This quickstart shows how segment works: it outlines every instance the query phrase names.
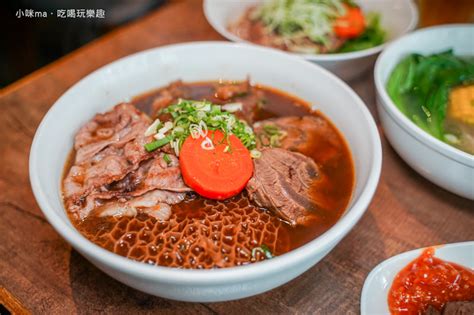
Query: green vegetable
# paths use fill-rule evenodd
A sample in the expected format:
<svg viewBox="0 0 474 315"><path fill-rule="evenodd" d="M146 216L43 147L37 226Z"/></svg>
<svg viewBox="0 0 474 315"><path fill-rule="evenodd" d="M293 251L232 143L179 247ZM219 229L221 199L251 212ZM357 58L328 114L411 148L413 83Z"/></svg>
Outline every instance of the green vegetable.
<svg viewBox="0 0 474 315"><path fill-rule="evenodd" d="M470 84L474 83L474 60L455 56L451 50L436 54L424 56L419 54L412 54L406 57L395 67L390 76L386 87L389 95L400 110L417 125L435 137L443 141L447 141L444 124L449 97L450 88L460 85Z"/></svg>
<svg viewBox="0 0 474 315"><path fill-rule="evenodd" d="M254 149L256 144L255 136L251 127L244 121L239 119L233 114L227 111L222 110L220 105L216 105L206 101L185 100L181 99L175 104L173 104L162 110L161 113L171 114L173 127L167 133L168 142L165 143L171 142L172 147L178 156L181 147L187 137L191 135L195 138L206 136L208 130L221 130L226 136L224 142L232 134L238 137L243 144L250 150ZM144 146L148 150L147 146L153 150L161 146L153 145L156 141ZM232 151L229 146L228 152Z"/></svg>
<svg viewBox="0 0 474 315"><path fill-rule="evenodd" d="M169 143L172 139L172 137L168 136L163 138L144 145L145 149L149 152L151 152Z"/></svg>
<svg viewBox="0 0 474 315"><path fill-rule="evenodd" d="M380 15L375 13L369 13L366 17L367 26L364 32L359 37L346 41L342 47L337 51L340 53L356 51L362 50L374 47L382 44L385 40L386 35L380 24Z"/></svg>
<svg viewBox="0 0 474 315"><path fill-rule="evenodd" d="M263 146L278 147L280 146L280 142L287 134L286 132L281 130L277 125L271 124L267 124L262 127L264 128L263 129L264 133L260 135L260 141Z"/></svg>
<svg viewBox="0 0 474 315"><path fill-rule="evenodd" d="M168 164L170 164L172 162L169 156L167 155L169 154L164 154L163 156L163 160Z"/></svg>
<svg viewBox="0 0 474 315"><path fill-rule="evenodd" d="M252 251L252 258L256 259L256 253L259 251L263 253L267 259L270 259L274 257L274 256L271 252L269 248L264 244L261 245L261 246L253 248Z"/></svg>

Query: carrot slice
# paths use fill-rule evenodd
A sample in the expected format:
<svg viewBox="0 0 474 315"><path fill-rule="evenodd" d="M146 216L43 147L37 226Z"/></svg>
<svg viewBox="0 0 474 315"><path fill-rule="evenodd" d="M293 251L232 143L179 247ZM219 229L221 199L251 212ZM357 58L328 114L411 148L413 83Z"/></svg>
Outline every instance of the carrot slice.
<svg viewBox="0 0 474 315"><path fill-rule="evenodd" d="M360 8L346 6L346 14L336 19L333 27L335 32L338 37L345 38L353 38L357 37L363 33L366 25L364 16Z"/></svg>
<svg viewBox="0 0 474 315"><path fill-rule="evenodd" d="M217 131L209 131L207 137L214 147L210 149L202 143L207 140L202 137L194 139L190 136L186 139L182 146L179 159L183 178L186 184L201 196L208 198L221 200L229 198L237 194L242 191L253 173L253 163L249 151L235 135L230 135L226 141L223 132Z"/></svg>

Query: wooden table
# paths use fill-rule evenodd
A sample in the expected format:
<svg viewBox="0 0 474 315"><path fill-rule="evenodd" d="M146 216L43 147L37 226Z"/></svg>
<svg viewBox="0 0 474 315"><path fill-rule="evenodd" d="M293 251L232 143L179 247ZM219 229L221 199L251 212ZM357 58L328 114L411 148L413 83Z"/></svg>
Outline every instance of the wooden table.
<svg viewBox="0 0 474 315"><path fill-rule="evenodd" d="M168 313L300 313L339 314L358 313L361 289L368 272L376 265L390 256L419 247L474 239L474 222L473 203L449 193L425 180L404 163L388 144L380 128L383 145L383 166L381 179L375 197L367 212L351 233L321 262L296 279L281 287L261 295L237 301L221 303L182 303L151 296L132 289L114 280L98 270L75 251L57 234L44 218L31 192L28 174L28 155L34 132L46 112L63 93L80 79L94 70L116 59L144 49L179 42L222 39L205 20L199 0L171 2L148 16L109 34L79 49L73 53L9 86L0 93L0 284L33 313L63 314L104 312L118 314L163 312ZM370 73L351 84L376 117L373 80Z"/></svg>

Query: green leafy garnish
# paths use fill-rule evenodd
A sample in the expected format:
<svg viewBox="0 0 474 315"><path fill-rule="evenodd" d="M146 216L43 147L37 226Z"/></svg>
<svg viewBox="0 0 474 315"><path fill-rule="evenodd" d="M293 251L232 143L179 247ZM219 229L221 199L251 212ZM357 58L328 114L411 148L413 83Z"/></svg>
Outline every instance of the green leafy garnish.
<svg viewBox="0 0 474 315"><path fill-rule="evenodd" d="M385 41L386 33L382 28L380 24L380 15L375 13L369 13L366 17L367 25L365 31L361 35L356 38L346 41L342 47L337 51L341 53L356 51L362 50L374 47L380 45Z"/></svg>
<svg viewBox="0 0 474 315"><path fill-rule="evenodd" d="M269 247L264 244L263 244L258 247L253 248L252 251L252 258L255 259L256 259L256 255L258 251L259 252L263 253L266 258L269 259L273 258L274 256L269 248Z"/></svg>
<svg viewBox="0 0 474 315"><path fill-rule="evenodd" d="M280 146L280 142L285 136L286 138L287 133L279 128L277 125L273 124L267 124L263 126L263 131L264 131L260 136L260 141L262 146L278 147Z"/></svg>
<svg viewBox="0 0 474 315"><path fill-rule="evenodd" d="M149 152L151 152L171 142L172 138L171 136L166 136L168 137L163 138L144 145L145 149Z"/></svg>
<svg viewBox="0 0 474 315"><path fill-rule="evenodd" d="M169 156L167 155L169 154L164 154L163 156L163 160L168 164L170 164L172 162Z"/></svg>
<svg viewBox="0 0 474 315"><path fill-rule="evenodd" d="M395 67L390 76L386 86L388 94L399 109L416 124L427 132L440 140L449 142L447 138L444 124L449 97L449 93L452 87L474 83L474 60L455 56L451 50L436 54L424 56L419 54L412 54L407 56Z"/></svg>

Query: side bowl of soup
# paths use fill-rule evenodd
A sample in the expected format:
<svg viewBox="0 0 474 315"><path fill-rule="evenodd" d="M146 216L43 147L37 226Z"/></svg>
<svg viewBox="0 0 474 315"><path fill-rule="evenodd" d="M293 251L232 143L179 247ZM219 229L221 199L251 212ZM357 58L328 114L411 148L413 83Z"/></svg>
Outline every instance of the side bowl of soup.
<svg viewBox="0 0 474 315"><path fill-rule="evenodd" d="M134 288L157 296L184 301L219 301L237 299L264 292L287 282L309 269L331 251L354 226L368 207L377 186L381 167L381 147L377 129L372 117L362 101L347 85L326 70L289 55L269 49L229 43L202 42L169 46L146 51L121 59L94 72L69 89L52 107L39 126L31 149L30 162L30 178L34 194L45 216L60 235L93 264L112 277ZM66 162L72 159L70 152L78 141L77 134L85 126L97 125L106 120L101 113L130 108L120 103L131 103L146 114L148 106L155 104L174 86L169 84L181 80L187 98L219 102L212 99L216 88L225 81L244 82L249 79L255 95L264 95L266 106L254 119L260 121L276 119L280 116L300 116L316 111L309 126L317 126L326 121L344 152L342 162L331 169L322 162L332 151L327 147L321 146L309 150L306 157L299 153L294 153L298 159L314 159L323 175L328 176L328 182L345 174L354 180L345 182L345 190L319 191L322 196L327 195L329 200L342 200L334 209L333 219L307 224L321 227L320 231L300 229L296 232L289 232L287 240L295 240L289 248L268 254L269 244L255 244L251 251L257 260L235 265L209 263L202 268L192 265L180 265L179 259L172 264L164 260L145 261L131 251L123 252L107 246L92 237L90 232L106 231L111 222L92 220L89 227L74 221L66 199L63 180L70 169ZM195 214L205 222L232 213L235 207L244 207L249 221L256 212L261 220L274 220L276 225L289 224L283 220L272 218L263 201L252 208L243 204L249 200L237 195L227 201L231 206L219 205L220 200L206 201L194 195L183 203L171 206L172 219L179 223L183 215L196 220L193 211L205 204L212 212L201 211ZM123 220L127 230L139 228L148 218L142 213L132 219L120 215L112 220ZM145 222L156 225L152 230L155 236L163 232L157 226L168 227L159 218ZM233 108L245 95L238 93L237 99L226 103L222 108ZM294 118L283 117L282 129L295 125ZM221 228L222 240L239 236ZM222 222L228 226L242 224L223 217ZM105 186L108 192L118 189L119 184ZM161 155L165 161L172 158L173 151ZM169 233L169 241L174 243L175 234ZM271 244L285 244L283 239L277 241ZM266 227L267 231L274 232L274 227ZM174 102L183 106L183 99ZM266 153L268 149L262 149L262 158ZM303 138L301 144L306 145L307 141Z"/></svg>
<svg viewBox="0 0 474 315"><path fill-rule="evenodd" d="M402 158L415 170L430 181L451 192L466 198L474 199L474 172L473 137L473 126L474 105L472 59L474 52L472 44L468 39L474 37L474 27L468 24L437 26L419 30L403 37L389 45L377 60L374 73L377 96L377 107L386 136L393 147ZM432 90L427 93L426 104L418 104L418 114L403 112L390 95L387 88L391 88L389 81L395 75L394 71L403 60L415 55L430 61L424 67L426 75L417 72L413 77L427 79L428 83L419 82L423 89ZM443 54L452 59L471 64L470 68L464 67L468 74L461 74L462 78L457 80L455 85L450 84L456 76L450 75L447 83L439 72L450 72L455 68L444 59ZM434 119L439 119L439 128L438 137L432 127ZM432 62L427 58L439 58L443 57L442 64L436 61ZM437 110L432 106L444 98ZM414 108L417 104L412 101L406 103ZM414 94L409 91L405 98L411 98ZM438 88L444 85L448 85L447 91ZM414 80L407 77L405 84ZM418 67L421 73L424 68ZM439 114L444 116L440 120Z"/></svg>

